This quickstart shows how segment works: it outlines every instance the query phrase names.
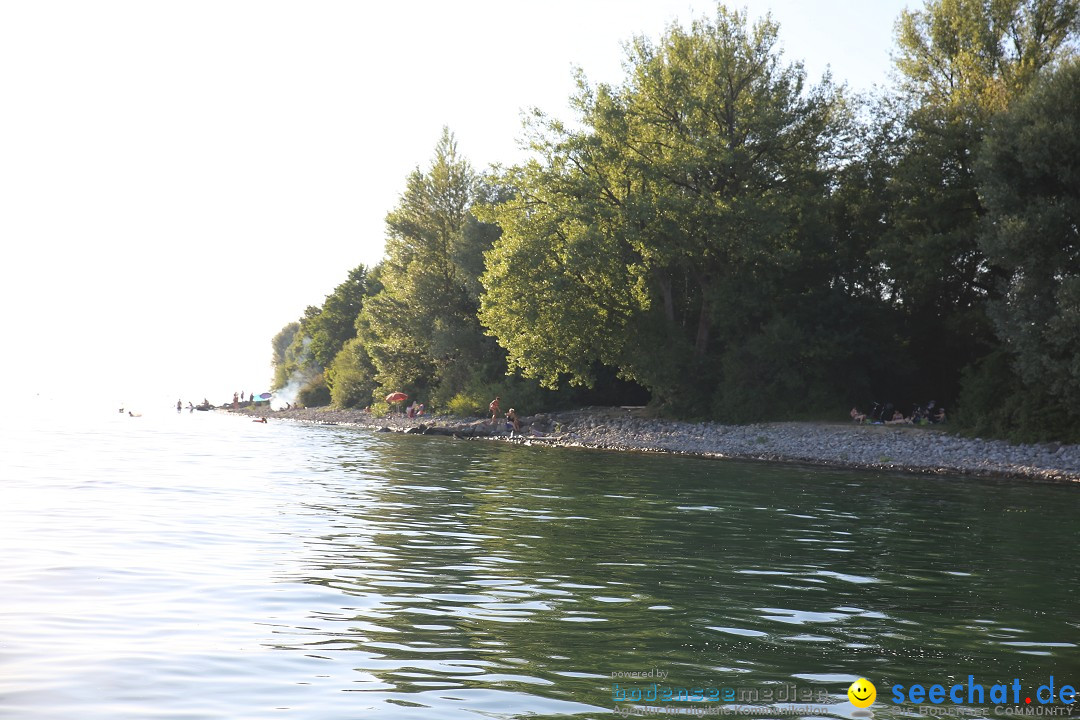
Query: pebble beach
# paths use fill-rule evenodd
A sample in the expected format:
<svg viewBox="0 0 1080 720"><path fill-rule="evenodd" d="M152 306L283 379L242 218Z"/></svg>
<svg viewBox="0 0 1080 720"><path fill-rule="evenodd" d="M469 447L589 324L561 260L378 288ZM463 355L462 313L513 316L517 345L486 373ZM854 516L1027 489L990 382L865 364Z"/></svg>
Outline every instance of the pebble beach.
<svg viewBox="0 0 1080 720"><path fill-rule="evenodd" d="M441 435L460 438L618 451L661 452L720 458L729 458L922 473L1021 478L1034 480L1080 482L1080 446L1055 443L1016 445L1001 441L959 437L938 426L882 425L849 423L794 422L729 425L707 422L693 423L643 417L638 408L593 408L522 417L522 431L512 433L501 423L495 427L484 419L440 416L409 419L401 416L373 416L362 411L312 408L271 411L264 409L239 409L244 414L298 422L354 426L375 431Z"/></svg>

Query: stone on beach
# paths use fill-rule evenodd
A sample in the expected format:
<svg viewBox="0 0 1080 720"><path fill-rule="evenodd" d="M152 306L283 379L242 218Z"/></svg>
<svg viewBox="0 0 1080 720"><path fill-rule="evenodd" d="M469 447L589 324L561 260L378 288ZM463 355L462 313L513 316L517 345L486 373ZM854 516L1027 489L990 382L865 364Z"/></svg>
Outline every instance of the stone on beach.
<svg viewBox="0 0 1080 720"><path fill-rule="evenodd" d="M873 468L927 473L976 475L1053 480L1080 481L1080 445L1021 445L955 436L935 427L864 425L844 423L777 422L738 426L704 422L696 423L638 417L623 408L593 408L520 417L521 430L511 433L502 421L495 424L486 419L428 416L417 418L373 416L362 411L313 408L274 412L274 418L321 424L352 425L377 431L446 436L468 439L494 439L529 444L688 454L704 456L818 464L836 467Z"/></svg>

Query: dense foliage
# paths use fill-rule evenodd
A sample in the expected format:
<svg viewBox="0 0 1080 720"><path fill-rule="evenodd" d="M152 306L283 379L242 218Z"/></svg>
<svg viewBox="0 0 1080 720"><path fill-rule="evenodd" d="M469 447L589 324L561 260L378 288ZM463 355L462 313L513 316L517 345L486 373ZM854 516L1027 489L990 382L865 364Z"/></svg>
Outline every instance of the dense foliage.
<svg viewBox="0 0 1080 720"><path fill-rule="evenodd" d="M442 409L479 412L496 393L527 410L588 399L577 386L613 402L635 402L645 392L658 412L735 421L838 416L853 405L890 400L902 409L933 399L961 410L958 417L972 429L1027 439L1080 437L1080 247L1077 236L1080 72L1075 61L1080 0L928 0L922 9L904 12L897 24L897 85L875 98L852 98L828 79L811 84L800 64L783 60L777 24L719 6L714 16L627 43L623 82L594 86L579 75L570 122L534 110L528 123L529 161L485 174L472 170L445 129L429 168L413 172L387 222L386 258L375 269L357 268L334 293L274 339L275 385L325 383L336 406L367 405L398 389Z"/></svg>
<svg viewBox="0 0 1080 720"><path fill-rule="evenodd" d="M1080 404L1080 64L1074 59L1056 72L1041 78L1032 91L995 119L988 132L976 171L987 214L977 239L990 264L998 270L998 286L987 308L1002 346L972 369L965 389L964 404L978 430L987 434L1003 434L1025 439L1049 433L1043 428L1059 428L1059 436L1077 438L1076 418ZM1001 392L1002 386L1014 388L1012 392Z"/></svg>
<svg viewBox="0 0 1080 720"><path fill-rule="evenodd" d="M715 22L698 21L689 31L673 27L657 46L640 38L629 47L630 77L623 86L590 88L582 78L575 104L581 117L574 130L540 116L534 125L536 160L508 175L517 197L492 208L490 217L505 230L490 256L480 317L509 351L512 365L552 386L565 376L572 383L590 384L597 362L616 366L624 376L650 388L657 400L681 412L745 416L782 409L808 387L830 396L843 387L814 387L818 369L806 364L807 356L828 351L816 324L799 309L808 302L828 302L831 269L826 213L832 168L843 131L843 98L827 83L808 89L799 65L782 65L776 47L778 28L768 20L748 29L744 16L721 9ZM765 360L778 386L766 403L742 392Z"/></svg>

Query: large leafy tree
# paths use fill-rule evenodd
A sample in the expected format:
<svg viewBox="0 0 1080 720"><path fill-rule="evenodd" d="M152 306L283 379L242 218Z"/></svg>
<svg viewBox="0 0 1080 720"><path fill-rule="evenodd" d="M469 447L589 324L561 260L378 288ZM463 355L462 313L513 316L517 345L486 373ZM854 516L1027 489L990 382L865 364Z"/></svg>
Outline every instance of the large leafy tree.
<svg viewBox="0 0 1080 720"><path fill-rule="evenodd" d="M274 376L271 387L275 390L285 387L288 383L290 377L298 370L301 359L295 356L294 341L300 329L300 324L297 320L286 324L272 340L272 363L274 370Z"/></svg>
<svg viewBox="0 0 1080 720"><path fill-rule="evenodd" d="M428 398L441 389L445 395L461 385L470 374L487 366L494 344L485 338L477 319L478 269L497 230L478 222L469 212L476 199L493 191L460 155L453 135L445 127L427 172L412 172L397 207L387 215L386 259L381 267L384 290L367 301L360 325L363 344L376 370L377 383L383 390L401 390Z"/></svg>
<svg viewBox="0 0 1080 720"><path fill-rule="evenodd" d="M346 281L337 286L315 313L301 321L301 332L311 339L309 350L314 364L321 368L327 368L345 343L356 335L355 323L366 299L381 290L381 284L366 266L360 265L350 271Z"/></svg>
<svg viewBox="0 0 1080 720"><path fill-rule="evenodd" d="M356 337L356 320L367 298L381 289L378 274L361 264L349 272L347 280L339 285L325 299L321 306L309 306L300 320L285 326L273 340L273 359L275 368L273 386L275 390L312 383L321 386L326 382L322 374L349 340Z"/></svg>
<svg viewBox="0 0 1080 720"><path fill-rule="evenodd" d="M979 198L974 161L992 117L1009 106L1043 70L1071 52L1077 31L1078 0L928 0L923 8L904 12L897 26L899 96L883 104L880 112L891 117L869 163L880 172L882 192L871 204L883 201L880 216L880 239L871 255L883 269L883 297L896 306L906 318L902 347L924 384L938 392L953 392L961 369L989 351L995 341L986 313L986 302L993 297L999 278L976 239L986 209Z"/></svg>
<svg viewBox="0 0 1080 720"><path fill-rule="evenodd" d="M1002 293L991 309L995 328L1026 386L1042 388L1080 426L1080 61L1074 60L1038 83L1028 95L995 120L987 136L978 166L981 196L989 212L978 242L990 261L1003 271Z"/></svg>
<svg viewBox="0 0 1080 720"><path fill-rule="evenodd" d="M929 0L921 10L904 10L897 25L899 53L896 66L902 75L903 89L917 99L921 108L943 112L942 119L968 122L976 132L984 130L991 113L1005 109L1013 99L1026 90L1042 69L1058 60L1075 43L1080 9L1079 0Z"/></svg>
<svg viewBox="0 0 1080 720"><path fill-rule="evenodd" d="M330 391L332 405L341 408L370 405L377 386L375 369L361 338L357 337L349 340L345 343L325 372L326 381Z"/></svg>
<svg viewBox="0 0 1080 720"><path fill-rule="evenodd" d="M801 65L783 63L777 48L778 28L769 18L750 26L745 15L719 7L714 18L697 20L688 29L673 25L657 43L639 37L627 47L628 79L620 86L591 87L582 76L573 102L579 117L571 127L537 113L532 124L534 160L507 173L518 194L486 215L504 230L489 257L480 317L507 350L511 365L551 386L563 378L577 384L591 384L597 364L609 364L685 410L694 397L707 399L718 378L716 357L767 322L774 309L814 286L825 239L822 212L843 104L828 82L808 88Z"/></svg>

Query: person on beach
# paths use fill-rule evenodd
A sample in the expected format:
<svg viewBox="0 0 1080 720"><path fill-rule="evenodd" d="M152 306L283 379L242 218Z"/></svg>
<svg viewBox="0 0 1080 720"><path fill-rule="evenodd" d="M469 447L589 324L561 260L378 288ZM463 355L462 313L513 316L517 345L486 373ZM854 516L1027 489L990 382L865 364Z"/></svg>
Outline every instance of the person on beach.
<svg viewBox="0 0 1080 720"><path fill-rule="evenodd" d="M910 418L905 418L903 414L898 410L894 412L891 420L886 420L884 424L911 424L912 422Z"/></svg>
<svg viewBox="0 0 1080 720"><path fill-rule="evenodd" d="M506 415L507 421L513 431L520 431L520 423L518 417L514 408L510 408Z"/></svg>
<svg viewBox="0 0 1080 720"><path fill-rule="evenodd" d="M498 423L498 417L500 413L500 405L499 407L500 397L496 396L494 400L489 404L489 410L492 414L491 420L491 424L494 425Z"/></svg>
<svg viewBox="0 0 1080 720"><path fill-rule="evenodd" d="M179 414L182 410L182 403L180 399L179 398L176 404L176 409Z"/></svg>
<svg viewBox="0 0 1080 720"><path fill-rule="evenodd" d="M857 407L853 407L850 412L850 415L853 421L859 423L864 423L867 418L866 414L858 411Z"/></svg>

